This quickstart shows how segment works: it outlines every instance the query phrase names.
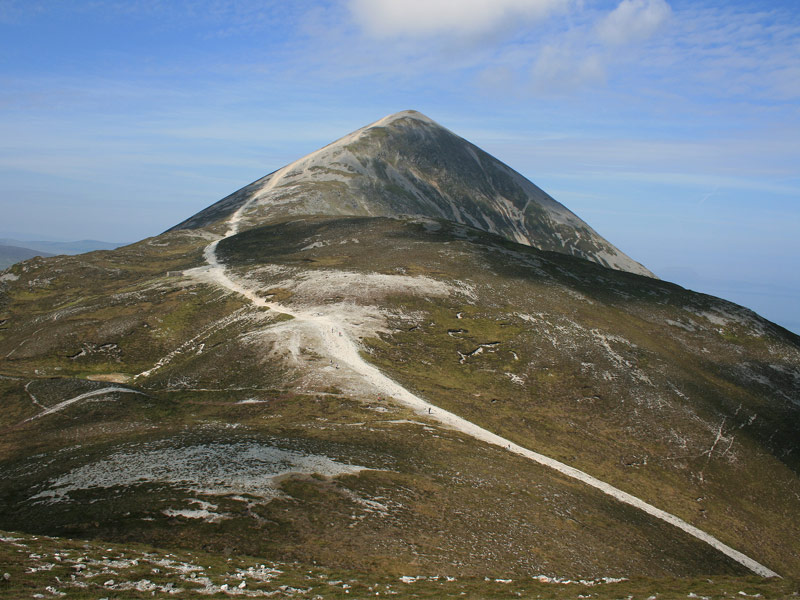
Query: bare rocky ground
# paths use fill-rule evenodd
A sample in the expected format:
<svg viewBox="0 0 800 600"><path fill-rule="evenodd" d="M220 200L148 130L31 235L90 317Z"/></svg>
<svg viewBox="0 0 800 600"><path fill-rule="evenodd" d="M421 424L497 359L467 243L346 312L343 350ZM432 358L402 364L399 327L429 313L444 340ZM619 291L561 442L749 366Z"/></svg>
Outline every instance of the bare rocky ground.
<svg viewBox="0 0 800 600"><path fill-rule="evenodd" d="M404 575L385 575L338 570L292 562L260 561L248 556L212 554L150 547L139 544L124 545L20 534L0 533L0 594L9 598L167 598L283 598L330 599L387 597L442 598L504 598L597 599L626 598L631 600L692 598L710 600L754 598L781 599L796 597L800 594L798 584L787 580L718 577L695 580L660 580L615 578L583 579L554 578L543 574L526 576L466 577L445 574L417 575L412 568Z"/></svg>

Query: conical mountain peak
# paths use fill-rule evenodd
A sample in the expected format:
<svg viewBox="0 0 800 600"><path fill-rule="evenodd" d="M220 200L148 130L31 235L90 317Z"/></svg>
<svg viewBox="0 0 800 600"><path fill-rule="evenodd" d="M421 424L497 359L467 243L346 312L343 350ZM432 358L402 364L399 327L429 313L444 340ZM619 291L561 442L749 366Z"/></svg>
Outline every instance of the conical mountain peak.
<svg viewBox="0 0 800 600"><path fill-rule="evenodd" d="M422 123L426 123L440 127L442 127L432 119L420 112L412 109L409 109L388 115L372 124L366 127L379 126L383 126L401 119L413 119Z"/></svg>
<svg viewBox="0 0 800 600"><path fill-rule="evenodd" d="M180 224L173 229L213 227L239 209L243 228L251 227L298 215L393 216L415 215L445 219L503 236L519 243L580 257L609 267L653 277L652 273L622 253L569 210L520 174L479 148L417 111L405 110L382 118L345 136L241 189Z"/></svg>

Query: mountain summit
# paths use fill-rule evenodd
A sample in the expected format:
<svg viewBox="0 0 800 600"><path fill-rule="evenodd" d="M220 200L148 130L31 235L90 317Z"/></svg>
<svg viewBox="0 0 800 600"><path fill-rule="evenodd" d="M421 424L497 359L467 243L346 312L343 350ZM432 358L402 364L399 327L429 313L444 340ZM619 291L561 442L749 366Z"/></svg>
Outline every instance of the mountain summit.
<svg viewBox="0 0 800 600"><path fill-rule="evenodd" d="M418 112L409 110L390 115L356 131L250 184L179 224L173 230L202 228L212 226L242 207L243 226L255 226L298 215L375 216L392 217L414 215L445 219L497 234L522 244L579 257L619 270L654 277L652 273L601 237L586 223L530 181L497 159Z"/></svg>

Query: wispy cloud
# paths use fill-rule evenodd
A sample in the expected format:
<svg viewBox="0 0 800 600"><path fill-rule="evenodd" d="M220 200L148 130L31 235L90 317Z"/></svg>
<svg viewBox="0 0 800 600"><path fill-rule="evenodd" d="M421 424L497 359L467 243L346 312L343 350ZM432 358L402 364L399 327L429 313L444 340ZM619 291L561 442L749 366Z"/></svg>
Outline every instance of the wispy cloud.
<svg viewBox="0 0 800 600"><path fill-rule="evenodd" d="M394 0L349 0L349 6L354 18L369 36L382 37L443 35L447 36L480 35L490 34L522 22L528 24L545 18L556 12L564 11L572 4L572 0L405 0L401 2Z"/></svg>
<svg viewBox="0 0 800 600"><path fill-rule="evenodd" d="M414 79L446 73L468 75L487 96L510 98L592 95L609 88L645 91L653 97L671 95L703 103L712 98L738 98L751 105L800 99L800 14L780 4L767 10L749 10L738 5L696 3L671 7L667 0L622 0L604 9L599 4L564 0L523 1L511 0L449 2L445 0L416 0L401 3L388 0L348 0L352 30L345 22L329 23L325 38L340 50L326 63L336 71L394 75Z"/></svg>
<svg viewBox="0 0 800 600"><path fill-rule="evenodd" d="M622 0L614 10L600 20L597 26L597 32L601 41L613 45L620 45L647 40L655 34L668 20L671 14L671 9L665 0Z"/></svg>
<svg viewBox="0 0 800 600"><path fill-rule="evenodd" d="M348 4L358 39L353 43L362 47L354 62L365 66L370 62L380 70L391 64L399 77L406 73L418 78L419 73L458 72L471 76L475 85L488 96L499 95L512 98L537 97L562 97L604 87L608 79L625 62L618 59L616 48L622 45L640 44L658 35L671 14L671 9L665 0L623 0L611 11L604 11L576 0L416 0L400 3L389 0L349 0Z"/></svg>
<svg viewBox="0 0 800 600"><path fill-rule="evenodd" d="M530 70L530 90L539 95L562 94L571 92L589 85L601 84L605 82L607 73L607 68L600 54L592 52L578 52L569 45L552 46L548 45L539 48Z"/></svg>
<svg viewBox="0 0 800 600"><path fill-rule="evenodd" d="M27 15L40 13L45 10L41 3L35 0L0 0L0 24L5 23L15 23Z"/></svg>

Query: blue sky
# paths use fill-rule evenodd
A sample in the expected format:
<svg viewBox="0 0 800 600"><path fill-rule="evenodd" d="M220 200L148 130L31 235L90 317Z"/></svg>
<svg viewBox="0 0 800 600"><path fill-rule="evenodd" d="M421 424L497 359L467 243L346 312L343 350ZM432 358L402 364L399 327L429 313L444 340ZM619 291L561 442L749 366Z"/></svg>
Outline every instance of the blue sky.
<svg viewBox="0 0 800 600"><path fill-rule="evenodd" d="M360 0L275 2L199 0L74 0L70 1L0 0L0 237L131 241L158 233L249 182L361 126L400 109L416 108L511 165L590 223L603 236L665 279L739 302L800 334L800 11L794 1L636 0Z"/></svg>

